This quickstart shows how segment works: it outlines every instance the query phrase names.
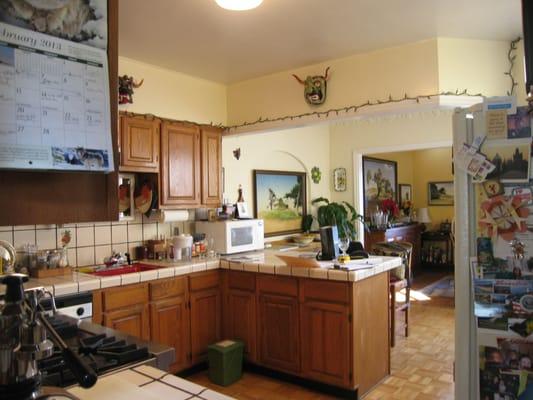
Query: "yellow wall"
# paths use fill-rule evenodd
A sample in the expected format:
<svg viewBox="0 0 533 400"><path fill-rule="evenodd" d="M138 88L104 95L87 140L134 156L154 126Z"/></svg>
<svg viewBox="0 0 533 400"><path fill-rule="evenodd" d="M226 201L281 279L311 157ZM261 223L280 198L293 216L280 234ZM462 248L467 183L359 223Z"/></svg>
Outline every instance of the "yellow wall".
<svg viewBox="0 0 533 400"><path fill-rule="evenodd" d="M354 202L354 192L357 199L359 195L358 187L353 184L359 182L360 171L356 165L354 170L354 154L365 155L403 150L412 150L418 148L441 147L445 145L451 145L452 139L452 112L448 111L432 112L416 113L391 117L362 120L333 124L331 128L330 164L332 169L344 166L347 170L347 190L343 192L332 192L332 198L336 201L345 201Z"/></svg>
<svg viewBox="0 0 533 400"><path fill-rule="evenodd" d="M437 230L440 223L446 220L451 221L454 214L454 206L428 206L428 182L449 181L453 181L452 168L452 151L451 147L446 147L413 152L414 174L413 173L414 183L413 199L416 207L429 207L429 214L432 221L432 227Z"/></svg>
<svg viewBox="0 0 533 400"><path fill-rule="evenodd" d="M135 90L134 103L120 106L120 110L142 113L148 113L167 118L193 121L201 123L226 123L227 114L226 103L226 86L141 62L123 57L119 57L119 74L132 76L138 81L144 78L144 84L140 88Z"/></svg>
<svg viewBox="0 0 533 400"><path fill-rule="evenodd" d="M279 170L307 172L307 188L308 211L311 211L310 206L311 200L321 196L330 197L329 149L330 143L328 124L310 127L250 135L224 137L222 145L223 152L222 156L225 173L225 198L232 202L237 201L238 185L242 185L245 199L251 206L253 202L253 169ZM322 178L320 183L316 184L311 181L310 172L315 165L322 171ZM233 155L233 151L236 147L241 149L241 158L237 161Z"/></svg>
<svg viewBox="0 0 533 400"><path fill-rule="evenodd" d="M390 95L401 98L406 93L411 95L430 94L446 91L467 90L471 93L481 93L488 96L505 95L509 87L509 79L503 74L510 67L506 56L510 43L503 41L476 40L445 38L438 38L356 55L236 83L228 86L228 121L230 125L261 118L295 115L312 111L320 111L363 103L369 100L386 99ZM330 79L328 83L328 97L325 104L319 107L307 105L303 97L303 87L292 78L293 72L303 79L308 75L322 75L327 66L331 67ZM523 81L523 74L518 66L516 76L518 81Z"/></svg>
<svg viewBox="0 0 533 400"><path fill-rule="evenodd" d="M447 219L451 222L454 212L454 206L428 206L428 182L449 181L453 180L451 169L452 152L450 147L387 153L379 153L370 155L374 157L398 162L398 184L411 184L412 188L412 198L415 210L422 207L429 207L429 213L432 220L431 228L438 229L440 223Z"/></svg>
<svg viewBox="0 0 533 400"><path fill-rule="evenodd" d="M438 91L438 74L437 43L436 39L424 41L352 56L266 76L233 84L228 87L228 121L230 125L246 121L254 121L261 117L275 117L340 107L362 103L368 100L385 99L391 94L395 96L403 96L406 92L412 94L428 94ZM331 67L328 85L328 97L324 105L317 107L308 105L304 100L303 87L292 76L293 72L303 79L308 75L322 75L327 66Z"/></svg>
<svg viewBox="0 0 533 400"><path fill-rule="evenodd" d="M444 91L451 91L467 89L472 93L481 93L487 96L503 96L510 88L508 77L503 74L509 69L509 63L507 59L507 54L510 44L506 41L472 40L448 38L438 38L438 60L439 90Z"/></svg>

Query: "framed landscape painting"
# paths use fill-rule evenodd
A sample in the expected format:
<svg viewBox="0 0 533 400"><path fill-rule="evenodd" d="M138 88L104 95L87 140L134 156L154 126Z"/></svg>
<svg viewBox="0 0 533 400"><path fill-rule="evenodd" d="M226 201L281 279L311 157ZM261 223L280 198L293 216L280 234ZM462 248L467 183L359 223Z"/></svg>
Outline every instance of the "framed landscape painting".
<svg viewBox="0 0 533 400"><path fill-rule="evenodd" d="M306 206L307 202L306 193L306 173L302 172L278 171L254 170L254 213L257 218L264 220L264 226L265 236L272 236L285 234L302 232L302 223L303 217L306 213Z"/></svg>
<svg viewBox="0 0 533 400"><path fill-rule="evenodd" d="M454 206L454 181L447 181L445 182L428 182L428 205L433 206Z"/></svg>
<svg viewBox="0 0 533 400"><path fill-rule="evenodd" d="M392 199L397 201L397 163L393 161L379 159L367 157L363 157L363 181L364 203L364 213L365 217L370 218L370 216L379 206L382 200L387 199Z"/></svg>

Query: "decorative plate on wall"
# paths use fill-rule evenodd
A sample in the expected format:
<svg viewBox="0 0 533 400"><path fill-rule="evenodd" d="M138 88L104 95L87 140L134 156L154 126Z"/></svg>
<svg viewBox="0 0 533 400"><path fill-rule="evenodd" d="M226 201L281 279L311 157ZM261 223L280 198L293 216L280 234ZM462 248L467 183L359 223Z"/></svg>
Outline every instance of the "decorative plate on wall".
<svg viewBox="0 0 533 400"><path fill-rule="evenodd" d="M334 171L334 190L339 192L346 191L346 169L341 167L342 168L336 168Z"/></svg>

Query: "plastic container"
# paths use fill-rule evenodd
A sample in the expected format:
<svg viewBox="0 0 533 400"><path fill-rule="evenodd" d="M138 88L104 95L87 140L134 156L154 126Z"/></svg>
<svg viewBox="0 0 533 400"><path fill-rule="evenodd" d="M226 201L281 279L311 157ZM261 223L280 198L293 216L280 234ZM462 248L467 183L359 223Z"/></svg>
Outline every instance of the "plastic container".
<svg viewBox="0 0 533 400"><path fill-rule="evenodd" d="M208 375L210 380L214 383L223 386L227 386L239 380L242 376L242 370L244 346L242 341L225 340L208 346L208 358L209 370Z"/></svg>

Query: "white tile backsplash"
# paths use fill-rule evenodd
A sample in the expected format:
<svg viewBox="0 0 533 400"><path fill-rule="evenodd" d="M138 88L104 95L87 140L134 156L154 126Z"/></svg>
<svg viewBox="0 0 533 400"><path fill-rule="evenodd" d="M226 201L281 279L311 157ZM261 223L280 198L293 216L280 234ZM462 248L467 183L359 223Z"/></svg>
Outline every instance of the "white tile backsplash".
<svg viewBox="0 0 533 400"><path fill-rule="evenodd" d="M111 227L112 226L109 225L105 226L95 226L94 231L95 246L96 245L100 245L107 244L111 243Z"/></svg>
<svg viewBox="0 0 533 400"><path fill-rule="evenodd" d="M144 241L157 239L158 237L157 228L157 224L155 223L149 223L147 224L143 224L143 239Z"/></svg>
<svg viewBox="0 0 533 400"><path fill-rule="evenodd" d="M77 241L77 246L81 247L88 246L94 246L94 226L89 226L87 227L79 227L76 229Z"/></svg>
<svg viewBox="0 0 533 400"><path fill-rule="evenodd" d="M110 244L107 245L97 246L95 246L95 263L98 264L103 264L104 262L104 258L111 256L112 248Z"/></svg>
<svg viewBox="0 0 533 400"><path fill-rule="evenodd" d="M144 223L142 217L137 215L135 221L127 223L125 221L82 223L77 224L49 225L0 226L0 240L6 240L19 248L28 243L37 245L39 249L62 248L61 237L65 230L71 230L71 241L68 246L68 255L70 266L84 266L103 263L103 258L110 255L112 251L124 253L129 252L132 258L136 258L136 247L140 246L144 240L155 239L162 234L168 238L172 233L173 224L169 223L157 223L155 218L146 219Z"/></svg>
<svg viewBox="0 0 533 400"><path fill-rule="evenodd" d="M35 229L35 225L22 225L18 226L14 226L14 230L33 230Z"/></svg>
<svg viewBox="0 0 533 400"><path fill-rule="evenodd" d="M14 246L18 249L25 245L26 244L35 244L35 238L36 234L35 230L23 230L19 231L15 230L14 233Z"/></svg>
<svg viewBox="0 0 533 400"><path fill-rule="evenodd" d="M128 242L139 242L143 240L143 228L142 224L128 224Z"/></svg>
<svg viewBox="0 0 533 400"><path fill-rule="evenodd" d="M111 247L112 248L112 252L125 253L129 251L127 243L122 243L118 244L112 244ZM133 259L135 257L135 253L130 253L130 255Z"/></svg>
<svg viewBox="0 0 533 400"><path fill-rule="evenodd" d="M128 226L126 225L113 225L111 229L112 229L111 243L115 244L116 243L127 243L128 241Z"/></svg>
<svg viewBox="0 0 533 400"><path fill-rule="evenodd" d="M57 241L56 240L56 229L37 229L36 232L36 243L39 249L55 249Z"/></svg>
<svg viewBox="0 0 533 400"><path fill-rule="evenodd" d="M88 247L85 247L77 248L77 265L79 266L83 266L94 265L95 263L95 256L94 258L95 248L92 246Z"/></svg>
<svg viewBox="0 0 533 400"><path fill-rule="evenodd" d="M13 231L9 230L11 231L0 231L0 240L2 240L6 241L10 243L13 243Z"/></svg>

